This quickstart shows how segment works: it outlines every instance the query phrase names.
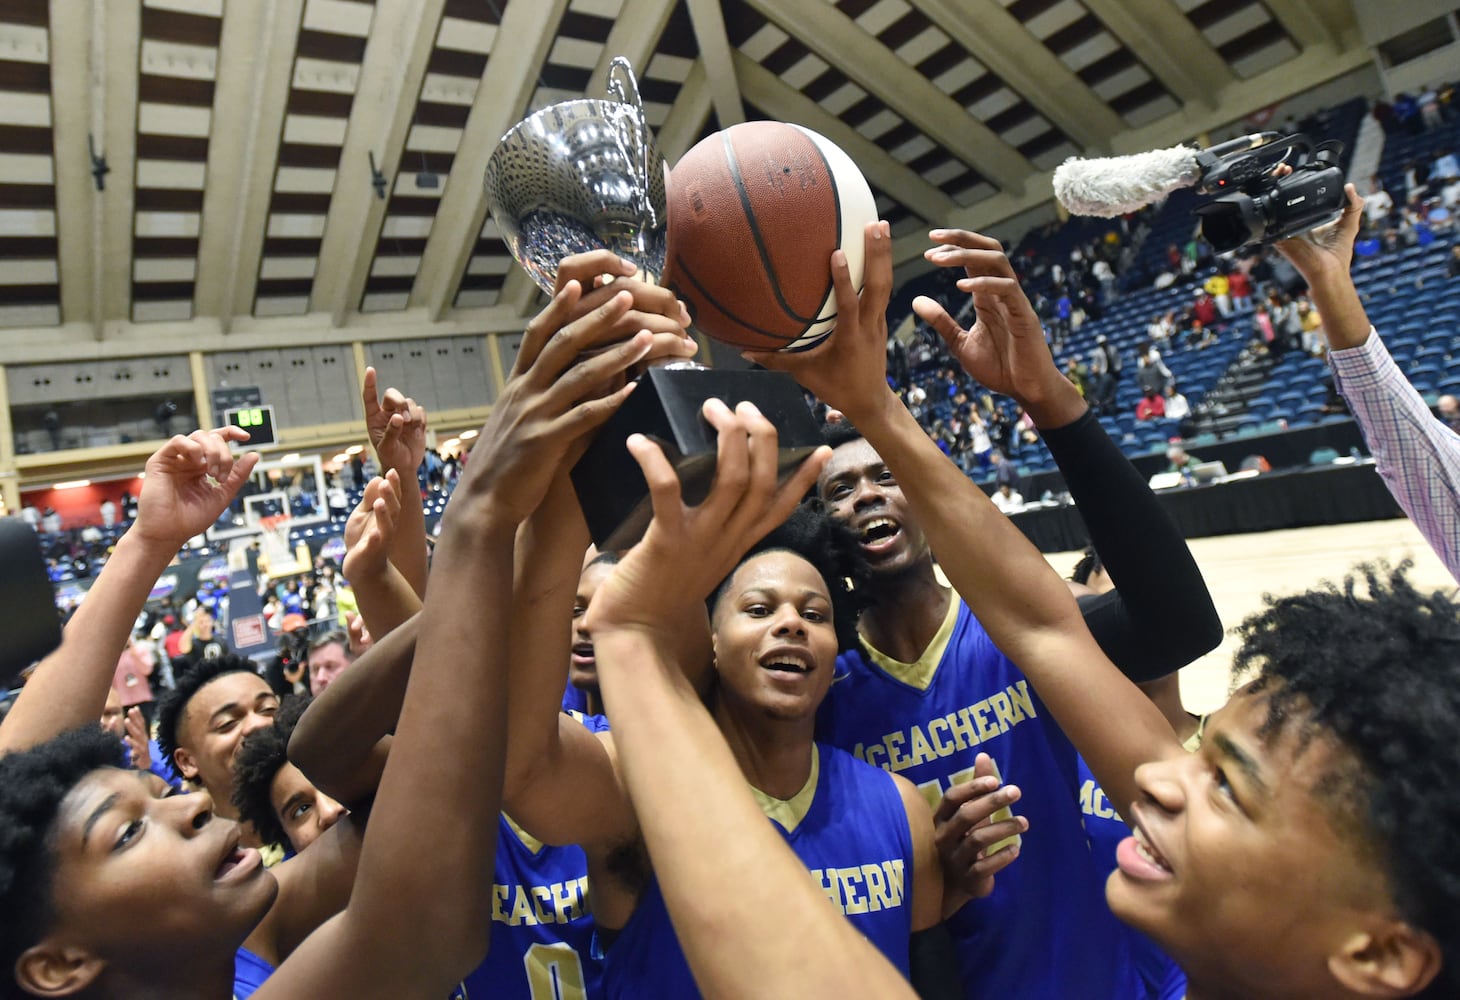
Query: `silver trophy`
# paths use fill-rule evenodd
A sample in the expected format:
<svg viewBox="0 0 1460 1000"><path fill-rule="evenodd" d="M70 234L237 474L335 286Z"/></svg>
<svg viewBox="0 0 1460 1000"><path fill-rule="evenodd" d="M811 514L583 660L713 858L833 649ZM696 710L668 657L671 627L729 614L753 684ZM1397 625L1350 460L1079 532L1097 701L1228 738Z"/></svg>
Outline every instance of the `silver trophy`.
<svg viewBox="0 0 1460 1000"><path fill-rule="evenodd" d="M545 292L552 295L559 261L566 256L604 247L636 263L646 280L657 281L664 268L666 245L665 165L647 124L635 76L627 59L618 56L611 61L607 86L611 100L583 99L554 104L531 115L504 135L489 161L485 176L486 193L497 228L516 260Z"/></svg>
<svg viewBox="0 0 1460 1000"><path fill-rule="evenodd" d="M609 100L583 99L557 103L533 114L504 135L485 170L485 188L493 219L514 258L546 293L553 293L559 262L570 255L606 248L636 264L644 280L659 281L669 253L665 186L672 181L648 127L633 70L626 58L616 57L609 66ZM798 385L785 373L713 369L682 362L648 368L635 392L603 427L571 474L592 536L599 549L621 549L634 543L647 526L651 513L646 482L624 444L630 433L642 433L657 441L677 470L686 502L697 503L707 494L713 478L717 435L699 414L703 402L714 395L731 406L748 399L779 428L781 475L788 475L822 440Z"/></svg>

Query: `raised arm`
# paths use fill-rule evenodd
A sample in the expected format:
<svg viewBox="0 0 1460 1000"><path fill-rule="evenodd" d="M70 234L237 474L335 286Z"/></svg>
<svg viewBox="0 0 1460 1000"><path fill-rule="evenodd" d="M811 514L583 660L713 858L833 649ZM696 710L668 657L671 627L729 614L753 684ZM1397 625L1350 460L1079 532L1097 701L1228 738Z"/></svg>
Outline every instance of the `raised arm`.
<svg viewBox="0 0 1460 1000"><path fill-rule="evenodd" d="M775 996L912 998L913 992L891 965L836 911L756 805L720 732L673 657L676 632L750 544L781 520L810 485L829 452L819 450L780 491L776 489L775 429L744 403L734 416L718 401L709 402L704 413L720 432L716 485L700 507L685 508L674 471L657 446L636 435L629 443L650 484L655 516L645 538L601 585L589 613L604 697L615 724L621 762L674 928L703 995L723 998Z"/></svg>
<svg viewBox="0 0 1460 1000"><path fill-rule="evenodd" d="M1456 578L1460 581L1460 437L1438 420L1389 355L1367 318L1350 274L1352 251L1362 217L1363 203L1351 184L1346 187L1348 205L1336 225L1276 244L1306 279L1331 349L1329 356L1337 384L1361 428L1380 473L1393 496Z"/></svg>
<svg viewBox="0 0 1460 1000"><path fill-rule="evenodd" d="M504 391L481 435L477 460L453 495L434 569L437 579L423 608L416 651L393 746L383 774L349 906L307 940L257 993L261 999L324 995L441 996L482 959L490 930L494 858L505 748L507 647L501 638L509 632L512 559L516 528L540 502L554 469L571 443L607 418L629 393L626 385L603 395L648 350L649 338L641 335L576 363L582 352L602 343L604 331L628 309L629 295L616 296L579 322L563 325L580 295L574 282L548 306L555 335L550 343L527 341L523 349L531 358ZM423 815L450 816L424 824Z"/></svg>
<svg viewBox="0 0 1460 1000"><path fill-rule="evenodd" d="M0 754L23 749L100 718L117 664L135 622L157 580L188 539L210 527L227 507L260 458L252 451L234 460L228 442L246 442L248 434L232 427L172 438L148 459L136 519L118 543L86 597L65 630L61 647L42 660L0 727Z"/></svg>
<svg viewBox="0 0 1460 1000"><path fill-rule="evenodd" d="M886 304L891 285L890 237L883 223L867 232L867 289L858 301L841 252L832 255L840 321L834 335L816 349L796 355L753 355L754 361L788 371L821 399L843 411L878 452L903 491L941 565L997 646L1024 671L1110 796L1124 808L1136 799L1135 767L1169 750L1179 752L1174 735L1159 711L1106 658L1086 628L1068 588L1028 540L933 443L887 385L885 376ZM1014 278L983 275L963 280L980 318L976 328L988 338L986 349L1010 361L1029 356L1029 349L1016 350L1012 338L1042 336L1038 329L1007 321L1027 304Z"/></svg>
<svg viewBox="0 0 1460 1000"><path fill-rule="evenodd" d="M383 475L392 470L396 472L399 501L396 530L390 540L389 559L420 598L425 592L428 564L423 503L418 486L417 472L426 450L427 414L424 408L395 388L388 389L383 400L378 395L376 371L373 367L366 367L362 395L367 429Z"/></svg>
<svg viewBox="0 0 1460 1000"><path fill-rule="evenodd" d="M410 504L408 499L403 499L399 473L392 468L382 477L376 477L367 484L361 501L348 520L345 532L347 552L342 569L354 592L364 624L373 638L377 640L416 614L421 608L421 597L391 558L397 537L407 528L399 522ZM411 485L405 493L415 490Z"/></svg>
<svg viewBox="0 0 1460 1000"><path fill-rule="evenodd" d="M509 686L513 710L509 723L509 754L504 792L507 811L533 835L549 843L614 844L632 836L637 824L612 756L612 741L592 734L560 711L570 652L573 604L589 536L568 472L582 449L574 449L557 470L545 500L520 531L513 601L514 632L510 638L512 669ZM559 265L558 283L575 280L590 288L605 272L617 276L611 286L597 288L591 295L600 298L625 290L634 296L634 317L655 335L650 357L685 357L694 349L684 333L682 307L669 290L629 279L625 262L606 251L569 257Z"/></svg>
<svg viewBox="0 0 1460 1000"><path fill-rule="evenodd" d="M1086 623L1105 654L1133 680L1146 681L1171 673L1219 645L1223 628L1198 566L1177 526L1157 500L1146 481L1106 433L1071 382L1059 372L1043 340L1038 317L1022 292L1008 296L999 322L1022 328L1023 336L1002 338L1000 350L986 328L964 329L937 301L922 296L914 301L915 312L941 335L966 371L986 387L1014 398L1031 415L1062 472L1094 545L1119 589L1078 602ZM927 259L940 266L965 270L960 286L970 291L972 279L984 276L1016 279L998 240L962 230L935 230Z"/></svg>

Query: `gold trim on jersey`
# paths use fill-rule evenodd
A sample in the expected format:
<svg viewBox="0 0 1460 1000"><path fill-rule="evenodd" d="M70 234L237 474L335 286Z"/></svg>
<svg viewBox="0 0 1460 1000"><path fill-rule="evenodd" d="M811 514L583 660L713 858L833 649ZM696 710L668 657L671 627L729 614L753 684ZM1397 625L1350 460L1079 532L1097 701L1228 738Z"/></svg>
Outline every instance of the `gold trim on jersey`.
<svg viewBox="0 0 1460 1000"><path fill-rule="evenodd" d="M945 653L957 621L961 602L957 594L949 594L949 608L944 620L927 647L916 661L910 662L899 661L875 648L863 637L863 643L872 662L895 679L922 692L930 686L937 668Z"/></svg>
<svg viewBox="0 0 1460 1000"><path fill-rule="evenodd" d="M813 800L819 776L819 750L813 743L810 774L806 783L792 798L784 800L775 798L752 786L751 790L763 812L778 823L789 833L793 833L808 813Z"/></svg>
<svg viewBox="0 0 1460 1000"><path fill-rule="evenodd" d="M531 835L523 828L509 815L504 812L501 815L518 838L533 854L539 854L543 849L545 844Z"/></svg>

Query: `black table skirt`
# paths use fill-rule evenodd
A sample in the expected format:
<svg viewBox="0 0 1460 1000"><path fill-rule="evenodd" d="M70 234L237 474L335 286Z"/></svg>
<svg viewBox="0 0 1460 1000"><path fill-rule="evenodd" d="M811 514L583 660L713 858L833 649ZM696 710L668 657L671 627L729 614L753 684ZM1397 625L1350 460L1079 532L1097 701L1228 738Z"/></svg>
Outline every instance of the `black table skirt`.
<svg viewBox="0 0 1460 1000"><path fill-rule="evenodd" d="M1158 500L1175 521L1185 537L1191 538L1389 519L1405 516L1370 463L1265 474L1246 480L1159 492ZM1042 552L1061 552L1083 548L1089 541L1081 515L1073 506L1029 510L1012 516L1012 520Z"/></svg>

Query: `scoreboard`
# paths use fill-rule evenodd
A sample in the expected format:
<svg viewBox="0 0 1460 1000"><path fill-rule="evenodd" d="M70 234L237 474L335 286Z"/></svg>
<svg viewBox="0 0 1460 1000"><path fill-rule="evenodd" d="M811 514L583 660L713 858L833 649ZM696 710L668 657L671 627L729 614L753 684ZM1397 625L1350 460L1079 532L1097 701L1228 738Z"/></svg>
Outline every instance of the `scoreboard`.
<svg viewBox="0 0 1460 1000"><path fill-rule="evenodd" d="M224 423L242 428L251 435L246 446L250 448L276 443L275 411L273 405L255 405L230 408L224 412Z"/></svg>

